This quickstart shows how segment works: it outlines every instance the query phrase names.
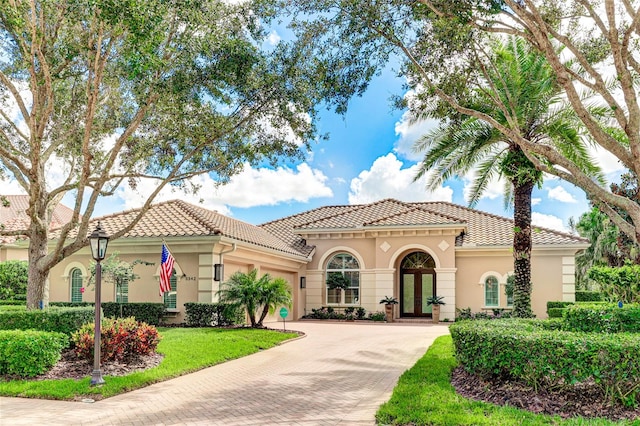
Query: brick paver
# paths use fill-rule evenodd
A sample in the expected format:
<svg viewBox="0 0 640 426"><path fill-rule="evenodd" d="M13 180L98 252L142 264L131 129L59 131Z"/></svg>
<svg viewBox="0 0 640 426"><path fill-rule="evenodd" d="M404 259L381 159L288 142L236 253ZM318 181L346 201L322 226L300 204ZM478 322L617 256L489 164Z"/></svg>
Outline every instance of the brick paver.
<svg viewBox="0 0 640 426"><path fill-rule="evenodd" d="M436 337L449 333L447 327L442 325L294 322L287 324L287 328L303 331L307 336L271 349L128 393L92 403L41 400L21 398L0 398L0 425L279 425L373 425L376 408L387 400L401 373L414 364L424 353Z"/></svg>

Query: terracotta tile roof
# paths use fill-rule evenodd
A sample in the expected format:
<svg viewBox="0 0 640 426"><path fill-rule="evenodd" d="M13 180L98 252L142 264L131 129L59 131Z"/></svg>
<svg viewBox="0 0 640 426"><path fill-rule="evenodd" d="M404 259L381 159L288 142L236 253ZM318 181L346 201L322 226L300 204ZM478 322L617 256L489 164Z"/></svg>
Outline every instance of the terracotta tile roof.
<svg viewBox="0 0 640 426"><path fill-rule="evenodd" d="M373 203L360 205L323 207L260 225L290 245L308 253L313 250L297 232L304 230L338 230L385 226L408 227L422 225L455 225L466 226L465 234L456 239L456 246L511 246L513 242L513 220L503 217L449 203L439 202L405 203L390 198ZM555 245L582 245L588 243L586 239L553 230L536 227L532 236L534 246Z"/></svg>
<svg viewBox="0 0 640 426"><path fill-rule="evenodd" d="M437 213L455 217L467 223L468 229L463 237L457 239L456 245L499 246L512 245L514 223L511 219L450 203L442 202L413 203L413 204ZM534 225L532 235L533 246L554 245L563 245L588 244L588 240L574 235L540 227Z"/></svg>
<svg viewBox="0 0 640 426"><path fill-rule="evenodd" d="M210 236L219 235L282 252L300 256L302 253L266 230L261 228L220 214L214 211L193 205L180 200L173 200L152 205L136 225L120 238L159 237L183 237ZM127 226L139 212L140 208L92 219L90 227L92 231L99 220L106 233L110 235Z"/></svg>
<svg viewBox="0 0 640 426"><path fill-rule="evenodd" d="M2 195L8 202L8 206L0 205L0 224L3 225L5 230L10 231L22 230L28 228L30 223L30 219L26 212L29 206L29 195ZM52 214L50 225L50 229L55 229L69 222L73 214L73 210L61 204L57 205ZM17 237L11 236L0 236L0 243L9 243L15 241Z"/></svg>

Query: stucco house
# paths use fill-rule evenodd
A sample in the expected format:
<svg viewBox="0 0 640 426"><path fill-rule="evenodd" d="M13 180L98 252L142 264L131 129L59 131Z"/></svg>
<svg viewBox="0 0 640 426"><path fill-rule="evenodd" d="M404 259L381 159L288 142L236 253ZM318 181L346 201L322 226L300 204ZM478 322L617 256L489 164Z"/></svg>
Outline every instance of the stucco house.
<svg viewBox="0 0 640 426"><path fill-rule="evenodd" d="M469 307L474 311L510 307L504 289L507 278L513 271L512 241L513 220L445 202L410 203L388 199L368 204L325 206L255 226L179 200L155 204L125 237L109 242L108 254L118 252L120 259L131 262L137 259L156 263L152 266L136 265L135 271L140 277L117 293L112 283L103 282L102 301L164 302L175 316L174 321L183 321L185 302L214 302L221 281L237 271L247 272L256 267L260 272L284 278L292 285L294 302L288 319L298 319L315 308L361 306L369 312L384 310L379 301L386 296L396 297L399 301L394 314L396 318L419 319L431 317L431 307L426 305L426 298L431 295L443 296L446 303L441 310L441 318L455 318L455 309ZM550 300L574 300L574 254L590 245L586 239L538 227L533 233L532 270L532 308L538 317L546 317L546 302ZM91 258L89 249L85 248L61 262L50 273L50 301L93 301L95 296L92 286L86 286ZM161 247L164 240L176 259L171 292L160 298L158 288ZM94 219L110 234L128 223L137 211L127 211ZM340 274L348 278L348 288L341 290L327 288L326 276Z"/></svg>
<svg viewBox="0 0 640 426"><path fill-rule="evenodd" d="M2 195L0 198L0 225L7 231L16 231L26 229L29 225L30 219L26 212L29 206L29 197L26 195ZM10 260L28 260L28 254L24 242L20 245L18 236L0 236L0 262ZM51 215L50 229L55 229L67 223L71 220L73 214L73 210L59 203Z"/></svg>

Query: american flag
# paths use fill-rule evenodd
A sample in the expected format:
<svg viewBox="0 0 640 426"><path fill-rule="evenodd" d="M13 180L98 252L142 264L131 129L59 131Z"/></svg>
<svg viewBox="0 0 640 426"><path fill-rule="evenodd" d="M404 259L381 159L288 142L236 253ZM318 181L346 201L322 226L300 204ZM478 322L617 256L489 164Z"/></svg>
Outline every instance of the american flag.
<svg viewBox="0 0 640 426"><path fill-rule="evenodd" d="M171 291L171 284L170 280L172 275L175 260L169 251L165 244L163 244L162 247L161 263L160 272L160 297L166 292Z"/></svg>

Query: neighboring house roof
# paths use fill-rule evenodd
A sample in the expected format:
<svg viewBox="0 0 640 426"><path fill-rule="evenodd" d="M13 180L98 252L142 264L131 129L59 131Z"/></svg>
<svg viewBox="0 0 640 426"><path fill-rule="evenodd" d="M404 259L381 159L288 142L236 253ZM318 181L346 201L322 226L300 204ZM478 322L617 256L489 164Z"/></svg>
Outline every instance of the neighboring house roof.
<svg viewBox="0 0 640 426"><path fill-rule="evenodd" d="M9 204L0 203L0 223L6 231L13 231L27 229L30 224L30 219L26 212L29 206L29 195L4 195L2 196ZM62 226L70 221L73 214L73 210L61 204L58 204L52 214L50 225L50 229L54 229ZM12 243L18 238L14 236L0 236L0 243Z"/></svg>
<svg viewBox="0 0 640 426"><path fill-rule="evenodd" d="M263 224L262 227L305 253L309 253L314 249L297 233L312 231L327 232L350 229L359 230L374 229L378 227L390 226L407 228L419 226L458 225L467 229L456 240L456 247L469 246L487 247L494 246L509 246L513 245L514 222L510 219L446 202L431 202L407 203L392 199L385 199L374 203L348 206L332 206L315 209ZM574 245L586 245L589 241L579 237L549 229L535 227L532 236L534 246Z"/></svg>
<svg viewBox="0 0 640 426"><path fill-rule="evenodd" d="M120 238L161 237L185 237L222 236L289 254L300 256L302 253L285 242L264 229L220 214L214 211L193 205L180 200L173 200L152 205L135 226ZM139 208L92 219L90 229L99 221L106 233L110 235L127 226L139 212Z"/></svg>

